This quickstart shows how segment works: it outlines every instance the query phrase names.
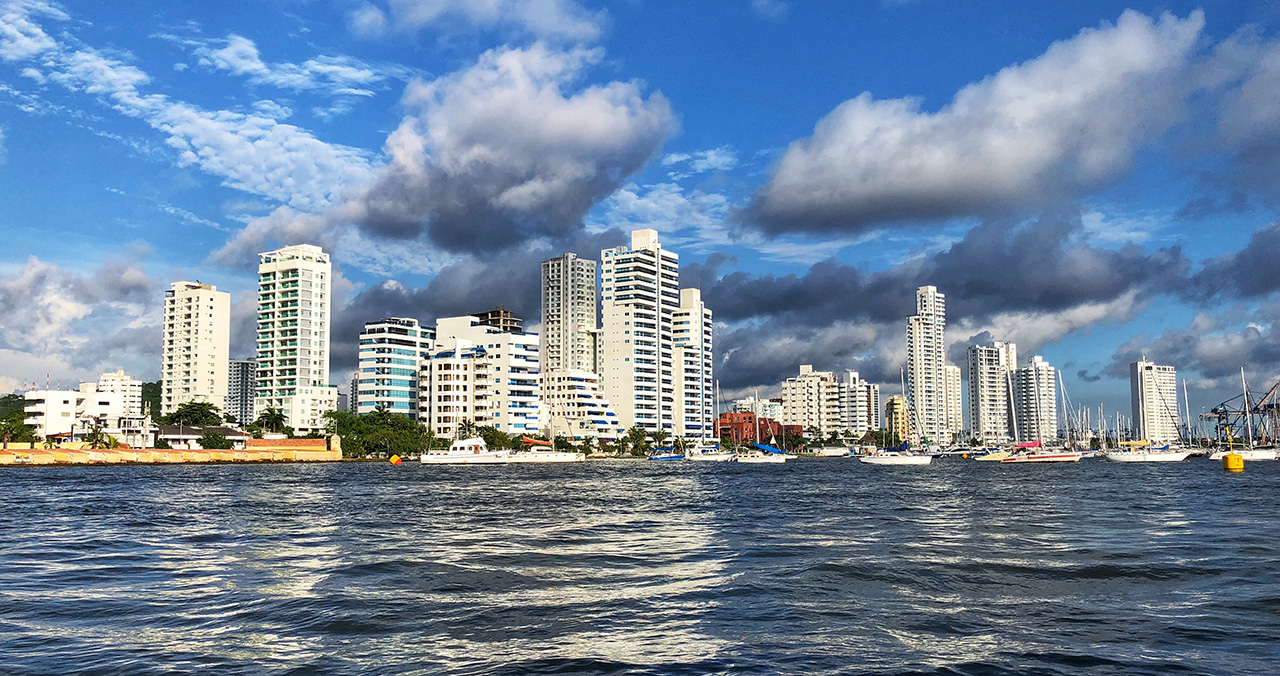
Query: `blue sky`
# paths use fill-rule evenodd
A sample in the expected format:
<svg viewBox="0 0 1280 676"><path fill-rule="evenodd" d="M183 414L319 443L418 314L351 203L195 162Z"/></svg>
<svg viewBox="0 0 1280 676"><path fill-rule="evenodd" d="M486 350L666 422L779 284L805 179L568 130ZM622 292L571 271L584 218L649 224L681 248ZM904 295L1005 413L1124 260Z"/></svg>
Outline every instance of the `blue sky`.
<svg viewBox="0 0 1280 676"><path fill-rule="evenodd" d="M1140 353L1180 368L1197 409L1231 395L1240 364L1259 388L1280 375L1275 210L1280 189L1280 10L1264 2L1056 3L993 2L740 0L715 3L563 0L363 0L191 3L0 1L0 226L0 391L49 377L68 383L120 366L150 380L158 374L160 299L169 282L194 277L234 293L234 356L251 355L255 251L305 240L332 250L342 279L335 319L334 381L354 365L354 334L365 320L396 313L426 319L502 305L537 320L537 262L570 249L592 257L636 227L655 227L683 259L685 285L700 284L719 322L720 378L726 392L767 391L802 363L853 369L895 388L915 285L932 283L948 295L953 356L975 341L1008 340L1062 368L1073 400L1127 407L1126 362Z"/></svg>

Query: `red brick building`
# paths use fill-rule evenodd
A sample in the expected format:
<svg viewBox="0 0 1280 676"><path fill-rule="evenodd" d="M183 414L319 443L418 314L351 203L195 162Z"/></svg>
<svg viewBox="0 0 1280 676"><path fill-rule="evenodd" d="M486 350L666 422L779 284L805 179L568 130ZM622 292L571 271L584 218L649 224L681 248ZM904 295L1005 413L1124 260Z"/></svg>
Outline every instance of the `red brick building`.
<svg viewBox="0 0 1280 676"><path fill-rule="evenodd" d="M775 420L768 418L760 418L758 426L759 435L757 438L757 420L755 414L750 412L737 412L733 413L721 413L717 425L718 437L731 439L736 443L752 442L759 443L767 443L772 437L780 439L787 435L798 436L803 436L803 427L799 425L783 425Z"/></svg>

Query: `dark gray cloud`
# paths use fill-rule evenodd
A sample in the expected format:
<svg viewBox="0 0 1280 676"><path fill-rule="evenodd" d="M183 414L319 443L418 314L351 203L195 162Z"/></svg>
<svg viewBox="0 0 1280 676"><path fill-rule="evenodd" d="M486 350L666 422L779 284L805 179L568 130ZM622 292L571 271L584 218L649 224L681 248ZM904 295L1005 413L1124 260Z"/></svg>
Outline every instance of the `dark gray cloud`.
<svg viewBox="0 0 1280 676"><path fill-rule="evenodd" d="M1280 221L1260 228L1251 235L1249 241L1241 250L1207 260L1201 270L1192 275L1184 295L1193 300L1206 301L1216 298L1255 298L1269 294L1280 288L1280 268L1275 264L1276 256L1280 249Z"/></svg>
<svg viewBox="0 0 1280 676"><path fill-rule="evenodd" d="M701 278L704 298L719 322L728 323L716 350L723 356L719 376L726 388L771 387L806 363L832 370L851 368L876 381L895 385L899 379L906 319L914 310L914 293L919 286L934 285L946 296L952 363L962 363L967 345L1001 339L982 327L965 336L962 326L980 327L1000 316L1021 313L1029 317L1066 317L1086 307L1119 304L1127 297L1147 297L1177 292L1190 270L1190 263L1177 246L1148 251L1134 245L1112 250L1089 243L1078 213L1056 212L1026 223L990 222L974 228L946 250L872 273L834 260L820 261L803 274L757 275L744 271L721 272L733 259L712 255L705 263L684 265L682 279ZM1103 318L1072 319L1030 334L1052 338ZM1038 349L1040 344L1022 344L1023 349Z"/></svg>
<svg viewBox="0 0 1280 676"><path fill-rule="evenodd" d="M602 56L602 51L578 48L560 52L539 43L524 49L505 48L488 51L470 68L427 82L410 83L402 100L410 112L385 142L389 160L372 184L321 214L302 214L286 209L253 222L214 256L217 261L234 264L284 236L299 241L341 242L352 227L368 238L396 243L415 242L455 253L476 254L514 250L533 240L566 238L582 230L585 214L657 155L677 124L667 101L659 92L645 96L638 82L615 82L579 88L576 83Z"/></svg>
<svg viewBox="0 0 1280 676"><path fill-rule="evenodd" d="M510 310L529 326L540 322L540 262L567 252L598 260L602 249L627 244L627 236L617 229L596 234L583 233L552 243L543 242L504 254L468 257L443 269L423 287L411 288L394 281L389 281L366 288L335 312L332 342L332 369L335 374L356 368L358 336L365 322L393 316L415 318L427 325L433 325L438 318L468 314L500 307Z"/></svg>
<svg viewBox="0 0 1280 676"><path fill-rule="evenodd" d="M1167 14L1155 19L1127 10L1115 24L1082 31L1073 38L1054 44L1042 55L963 88L941 111L925 112L919 99L875 100L869 92L844 102L816 125L812 136L793 143L775 165L769 181L757 191L744 217L748 224L772 234L793 232L850 233L889 223L912 223L954 218L1011 215L1076 199L1124 176L1138 150L1179 121L1193 86L1186 77L1205 20L1199 11L1182 20Z"/></svg>

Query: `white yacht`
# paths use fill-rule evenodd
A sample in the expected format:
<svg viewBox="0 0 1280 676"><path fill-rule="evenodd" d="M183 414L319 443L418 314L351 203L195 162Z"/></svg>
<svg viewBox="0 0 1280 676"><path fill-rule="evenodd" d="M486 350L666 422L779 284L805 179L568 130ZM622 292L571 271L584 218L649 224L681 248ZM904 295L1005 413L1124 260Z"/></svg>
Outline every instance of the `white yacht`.
<svg viewBox="0 0 1280 676"><path fill-rule="evenodd" d="M862 456L858 459L863 463L877 465L929 465L932 459L932 455L911 453L900 451L877 451L877 452Z"/></svg>
<svg viewBox="0 0 1280 676"><path fill-rule="evenodd" d="M754 450L744 453L740 453L735 456L732 461L740 463L761 464L780 464L784 463L788 460L788 456L782 453L765 452L760 450Z"/></svg>
<svg viewBox="0 0 1280 676"><path fill-rule="evenodd" d="M585 454L581 452L557 451L546 448L531 448L530 450L512 452L509 459L510 463L556 463L585 462L586 458Z"/></svg>
<svg viewBox="0 0 1280 676"><path fill-rule="evenodd" d="M724 462L732 460L735 456L733 452L722 450L718 444L714 445L704 441L700 441L685 451L684 459L691 461L701 461Z"/></svg>
<svg viewBox="0 0 1280 676"><path fill-rule="evenodd" d="M1241 448L1232 450L1223 449L1216 451L1209 456L1209 460L1221 460L1227 453L1234 453L1242 456L1245 461L1277 460L1277 450L1274 448Z"/></svg>
<svg viewBox="0 0 1280 676"><path fill-rule="evenodd" d="M1128 450L1117 450L1107 451L1104 455L1105 459L1112 462L1181 462L1185 460L1194 452L1190 449L1178 448L1171 448L1167 445L1162 447L1146 448L1135 448Z"/></svg>
<svg viewBox="0 0 1280 676"><path fill-rule="evenodd" d="M512 450L489 450L483 438L475 437L470 439L455 440L447 450L430 450L422 454L420 460L424 464L506 464L511 462Z"/></svg>

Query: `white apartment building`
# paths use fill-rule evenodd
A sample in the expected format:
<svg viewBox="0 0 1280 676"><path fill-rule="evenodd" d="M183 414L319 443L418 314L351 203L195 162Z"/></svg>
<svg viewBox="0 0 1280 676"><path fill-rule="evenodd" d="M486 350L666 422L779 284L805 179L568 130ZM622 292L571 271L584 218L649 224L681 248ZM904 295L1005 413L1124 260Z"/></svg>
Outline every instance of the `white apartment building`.
<svg viewBox="0 0 1280 676"><path fill-rule="evenodd" d="M516 435L537 433L540 428L539 379L539 334L520 331L506 331L484 323L476 315L438 319L435 333L437 345L467 344L483 349L488 379L486 396L473 405L473 420L477 426L491 426L505 433Z"/></svg>
<svg viewBox="0 0 1280 676"><path fill-rule="evenodd" d="M1141 360L1130 364L1131 396L1134 440L1149 440L1157 445L1179 440L1179 409L1177 401L1176 370L1173 366L1157 365L1146 360L1144 355Z"/></svg>
<svg viewBox="0 0 1280 676"><path fill-rule="evenodd" d="M1012 374L1017 364L1017 349L1014 343L995 342L990 346L971 345L967 352L967 370L969 394L969 416L970 434L983 445L990 446L1007 443L1013 439L1012 393L1013 389Z"/></svg>
<svg viewBox="0 0 1280 676"><path fill-rule="evenodd" d="M611 441L625 435L625 430L600 388L600 378L597 374L577 369L561 369L542 374L542 398L540 405L544 408L543 415L548 432L555 435L582 439L590 437Z"/></svg>
<svg viewBox="0 0 1280 676"><path fill-rule="evenodd" d="M781 423L785 425L801 425L807 430L812 427L824 435L834 431L843 431L843 416L841 408L840 384L834 373L825 371L815 371L812 365L800 365L799 375L786 380L782 387Z"/></svg>
<svg viewBox="0 0 1280 676"><path fill-rule="evenodd" d="M839 392L841 416L840 430L859 438L869 431L881 429L881 402L879 386L861 379L857 371L845 370L839 382Z"/></svg>
<svg viewBox="0 0 1280 676"><path fill-rule="evenodd" d="M907 318L907 353L906 386L912 424L913 443L919 441L920 436L926 437L930 444L950 444L953 430L949 428L945 347L945 296L932 286L918 287L916 298L916 315Z"/></svg>
<svg viewBox="0 0 1280 676"><path fill-rule="evenodd" d="M390 317L379 320L366 322L359 337L358 372L352 392L356 397L354 410L362 415L380 409L407 416L415 420L419 419L420 363L429 356L434 343L434 331L421 327L417 319Z"/></svg>
<svg viewBox="0 0 1280 676"><path fill-rule="evenodd" d="M963 418L961 369L957 365L947 364L945 368L946 384L946 414L947 428L952 435L960 433L964 430Z"/></svg>
<svg viewBox="0 0 1280 676"><path fill-rule="evenodd" d="M280 409L295 432L301 434L323 430L325 423L323 415L337 407L337 388L329 385L329 366L332 268L329 256L318 246L301 244L259 254L259 304L257 334L257 390L254 405L255 412L260 415L269 408Z"/></svg>
<svg viewBox="0 0 1280 676"><path fill-rule="evenodd" d="M575 370L597 372L594 333L598 325L597 264L594 260L580 258L571 252L542 263L541 302L542 316L540 362L544 373L560 370Z"/></svg>
<svg viewBox="0 0 1280 676"><path fill-rule="evenodd" d="M227 365L229 354L230 294L216 290L215 286L189 281L173 282L165 295L163 348L161 370L161 411L152 415L166 415L173 412L181 405L188 402L206 402L221 407L227 394Z"/></svg>
<svg viewBox="0 0 1280 676"><path fill-rule="evenodd" d="M673 432L678 430L672 320L680 305L679 262L676 254L661 247L656 230L643 229L632 232L632 246L602 250L602 303L603 325L599 365L605 397L610 401L624 427L638 426L650 433L662 430Z"/></svg>
<svg viewBox="0 0 1280 676"><path fill-rule="evenodd" d="M760 418L765 418L776 421L781 421L782 399L760 399L753 395L745 398L734 400L730 405L730 411L737 413L749 412Z"/></svg>
<svg viewBox="0 0 1280 676"><path fill-rule="evenodd" d="M713 335L713 314L702 302L700 289L690 288L680 290L681 307L672 314L673 358L673 377L676 387L676 435L688 438L708 438L716 436L716 407L714 381Z"/></svg>
<svg viewBox="0 0 1280 676"><path fill-rule="evenodd" d="M28 415L25 422L35 428L35 435L40 438L45 438L55 434L71 434L76 427L84 396L79 390L56 390L46 389L28 391L24 394L25 402L24 410Z"/></svg>
<svg viewBox="0 0 1280 676"><path fill-rule="evenodd" d="M118 394L121 398L121 404L120 415L139 417L144 415L142 397L142 381L120 369L114 372L100 374L95 391L103 393Z"/></svg>
<svg viewBox="0 0 1280 676"><path fill-rule="evenodd" d="M1016 423L1019 441L1027 442L1039 440L1049 441L1058 439L1057 401L1057 370L1039 356L1034 356L1028 364L1014 371L1013 378L1014 388Z"/></svg>
<svg viewBox="0 0 1280 676"><path fill-rule="evenodd" d="M421 364L419 413L422 422L428 426L437 438L454 439L459 437L463 423L470 422L478 427L490 419L494 403L491 395L492 365L485 347L474 345L466 340L448 336L439 338L436 349Z"/></svg>
<svg viewBox="0 0 1280 676"><path fill-rule="evenodd" d="M256 393L256 359L229 359L228 378L228 391L223 410L224 415L233 416L240 427L253 423L256 418L254 410L254 401Z"/></svg>

